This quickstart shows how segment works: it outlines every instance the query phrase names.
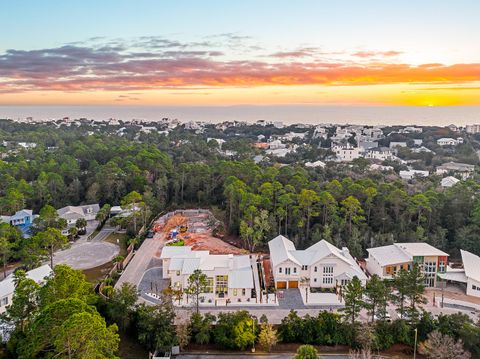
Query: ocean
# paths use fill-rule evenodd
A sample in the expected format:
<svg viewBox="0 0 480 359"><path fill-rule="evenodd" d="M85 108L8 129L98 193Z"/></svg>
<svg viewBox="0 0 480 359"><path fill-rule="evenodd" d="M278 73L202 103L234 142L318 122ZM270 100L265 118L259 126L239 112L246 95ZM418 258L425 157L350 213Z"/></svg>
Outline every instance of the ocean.
<svg viewBox="0 0 480 359"><path fill-rule="evenodd" d="M307 105L274 105L256 106L252 105L232 106L133 106L127 105L81 106L77 105L67 106L0 106L0 118L6 118L15 119L29 117L37 119L59 119L64 117L77 118L102 119L115 118L121 120L140 119L159 120L165 117L178 119L183 122L192 121L203 121L215 123L231 120L254 122L260 119L271 121L280 121L286 124L300 123L313 124L329 123L340 124L397 125L425 125L445 126L450 124L461 125L476 123L480 123L480 106L450 106L440 107L392 106L329 106Z"/></svg>

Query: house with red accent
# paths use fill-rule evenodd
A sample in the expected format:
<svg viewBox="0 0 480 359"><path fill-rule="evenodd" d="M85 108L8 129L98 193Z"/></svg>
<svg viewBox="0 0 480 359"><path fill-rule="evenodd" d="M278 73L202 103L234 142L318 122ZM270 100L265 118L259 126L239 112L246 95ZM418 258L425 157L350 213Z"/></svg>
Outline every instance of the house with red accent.
<svg viewBox="0 0 480 359"><path fill-rule="evenodd" d="M424 242L417 242L415 243L395 243L391 245L367 249L369 255L366 261L366 269L371 275L376 274L380 277L386 279L392 279L401 269L410 270L414 264L418 264L425 277L425 287L435 287L437 283L437 273L445 273L447 266L448 254Z"/></svg>

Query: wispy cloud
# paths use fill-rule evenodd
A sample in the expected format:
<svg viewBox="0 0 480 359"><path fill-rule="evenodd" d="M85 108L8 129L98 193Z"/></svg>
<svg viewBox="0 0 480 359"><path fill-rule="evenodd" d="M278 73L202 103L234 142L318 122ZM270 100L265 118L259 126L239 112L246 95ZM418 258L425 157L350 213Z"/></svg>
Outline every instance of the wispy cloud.
<svg viewBox="0 0 480 359"><path fill-rule="evenodd" d="M352 56L363 58L385 57L394 57L402 54L404 52L391 50L389 51L359 51L352 53Z"/></svg>
<svg viewBox="0 0 480 359"><path fill-rule="evenodd" d="M257 56L238 58L230 54L227 46L212 46L216 42L243 43L250 39L237 34L223 34L207 38L202 41L189 43L158 37L143 37L130 41L100 38L87 40L84 44L70 44L53 48L26 51L11 49L0 55L0 93L12 93L44 90L69 92L106 90L115 91L133 91L162 89L175 90L180 89L199 90L203 88L240 87L311 85L347 86L408 83L425 84L456 84L480 81L480 63L471 63L447 65L436 63L416 65L386 61L402 52L396 51L360 51L352 55L361 59L353 61L347 56L344 60L323 58L327 54L314 47L303 47L288 51L279 51L259 60ZM382 61L368 62L363 59L383 57ZM137 95L129 98L119 97L119 101L126 100L137 100Z"/></svg>

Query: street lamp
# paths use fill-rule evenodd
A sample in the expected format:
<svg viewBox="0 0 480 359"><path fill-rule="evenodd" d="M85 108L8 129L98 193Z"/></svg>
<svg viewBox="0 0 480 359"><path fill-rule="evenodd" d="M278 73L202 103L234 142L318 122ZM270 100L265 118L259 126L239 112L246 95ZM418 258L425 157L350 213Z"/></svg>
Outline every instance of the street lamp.
<svg viewBox="0 0 480 359"><path fill-rule="evenodd" d="M253 335L254 333L253 338L252 353L255 353L255 320L252 316L252 321Z"/></svg>
<svg viewBox="0 0 480 359"><path fill-rule="evenodd" d="M417 328L414 329L415 333L414 348L414 354L413 358L416 359L416 355L417 343L417 336L418 332Z"/></svg>

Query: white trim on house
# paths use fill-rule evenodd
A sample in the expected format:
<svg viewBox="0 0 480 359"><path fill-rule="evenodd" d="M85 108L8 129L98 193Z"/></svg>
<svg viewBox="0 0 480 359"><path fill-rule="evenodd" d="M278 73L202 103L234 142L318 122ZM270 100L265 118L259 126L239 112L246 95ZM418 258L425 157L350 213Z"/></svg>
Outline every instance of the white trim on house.
<svg viewBox="0 0 480 359"><path fill-rule="evenodd" d="M14 277L13 273L0 282L0 314L4 313L12 302L13 296L15 290ZM51 268L47 263L26 273L27 278L33 279L37 284L42 284L46 277L50 276L52 272Z"/></svg>
<svg viewBox="0 0 480 359"><path fill-rule="evenodd" d="M346 284L347 281L356 276L365 284L367 277L355 260L350 254L346 247L342 248L341 250L324 240L318 242L305 250L296 250L294 243L280 234L268 243L269 247L273 273L275 284L277 288L283 288L296 287L300 284L307 284L311 287L319 287L332 288L338 285Z"/></svg>
<svg viewBox="0 0 480 359"><path fill-rule="evenodd" d="M187 246L178 247L174 246L165 246L162 250L161 257L163 264L163 277L171 279L171 286L174 288L184 289L188 287L188 279L195 270L199 270L207 276L211 282L208 291L202 294L203 300L212 303L219 301L217 300L236 302L246 302L250 301L254 287L253 271L249 255L232 255L234 254L222 255L210 254L209 251L194 251L191 247Z"/></svg>

